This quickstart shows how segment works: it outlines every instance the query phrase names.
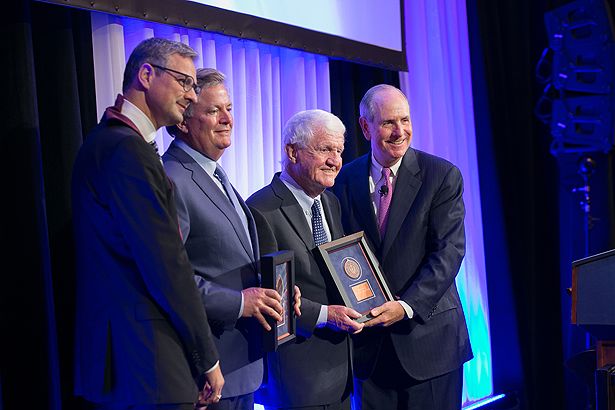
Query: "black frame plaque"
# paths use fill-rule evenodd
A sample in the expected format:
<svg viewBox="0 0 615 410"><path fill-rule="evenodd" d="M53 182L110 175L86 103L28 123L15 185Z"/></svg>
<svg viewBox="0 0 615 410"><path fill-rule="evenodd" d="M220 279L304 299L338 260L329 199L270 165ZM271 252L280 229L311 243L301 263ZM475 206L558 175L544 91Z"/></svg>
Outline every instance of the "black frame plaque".
<svg viewBox="0 0 615 410"><path fill-rule="evenodd" d="M266 315L266 319L272 330L263 332L263 347L264 351L276 351L280 345L295 339L296 335L296 319L294 313L294 286L295 282L294 271L294 252L290 250L285 250L265 255L261 257L261 272L262 288L276 289L282 297L282 305L284 309L284 314L281 322L277 322L272 318Z"/></svg>
<svg viewBox="0 0 615 410"><path fill-rule="evenodd" d="M377 259L368 245L363 230L336 240L318 246L319 253L331 276L346 306L351 308L362 314L361 318L355 320L361 323L373 318L369 315L370 310L381 305L386 302L395 300L382 273Z"/></svg>

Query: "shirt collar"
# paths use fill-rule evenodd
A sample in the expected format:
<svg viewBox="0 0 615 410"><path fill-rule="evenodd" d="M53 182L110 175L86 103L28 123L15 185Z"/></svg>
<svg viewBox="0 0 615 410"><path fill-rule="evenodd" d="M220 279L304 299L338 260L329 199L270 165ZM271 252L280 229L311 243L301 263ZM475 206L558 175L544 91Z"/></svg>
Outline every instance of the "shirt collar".
<svg viewBox="0 0 615 410"><path fill-rule="evenodd" d="M175 138L175 144L183 150L197 162L209 176L213 178L215 170L216 170L217 162L208 157L204 155L198 151L192 148L186 143L183 140Z"/></svg>
<svg viewBox="0 0 615 410"><path fill-rule="evenodd" d="M156 132L157 131L153 124L146 114L142 112L139 108L124 97L124 100L121 109L121 114L125 116L134 123L143 137L146 142L150 143L155 140Z"/></svg>
<svg viewBox="0 0 615 410"><path fill-rule="evenodd" d="M382 172L383 166L379 164L372 152L371 157L371 164L370 171L372 178L375 182L380 180L382 176ZM392 177L396 177L403 158L390 167Z"/></svg>
<svg viewBox="0 0 615 410"><path fill-rule="evenodd" d="M290 175L283 169L280 175L280 179L288 188L293 194L297 200L302 209L307 212L311 212L311 208L313 204L316 199L321 200L321 194L314 198L310 197Z"/></svg>

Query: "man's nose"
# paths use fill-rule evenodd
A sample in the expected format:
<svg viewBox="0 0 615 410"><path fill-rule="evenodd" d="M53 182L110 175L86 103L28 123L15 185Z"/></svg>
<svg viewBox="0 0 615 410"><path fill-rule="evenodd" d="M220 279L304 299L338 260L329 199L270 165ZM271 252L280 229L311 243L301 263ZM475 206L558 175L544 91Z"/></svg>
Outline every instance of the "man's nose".
<svg viewBox="0 0 615 410"><path fill-rule="evenodd" d="M190 88L190 90L185 93L185 98L190 101L190 102L195 103L198 101L198 97L194 88Z"/></svg>
<svg viewBox="0 0 615 410"><path fill-rule="evenodd" d="M226 110L220 110L220 119L219 117L220 122L225 123L231 123L233 118L231 112L230 112Z"/></svg>
<svg viewBox="0 0 615 410"><path fill-rule="evenodd" d="M330 155L328 156L326 164L331 167L334 167L341 168L342 160L341 154L336 151L332 151Z"/></svg>
<svg viewBox="0 0 615 410"><path fill-rule="evenodd" d="M403 135L404 133L404 129L403 125L401 121L396 121L394 124L394 130L396 135Z"/></svg>

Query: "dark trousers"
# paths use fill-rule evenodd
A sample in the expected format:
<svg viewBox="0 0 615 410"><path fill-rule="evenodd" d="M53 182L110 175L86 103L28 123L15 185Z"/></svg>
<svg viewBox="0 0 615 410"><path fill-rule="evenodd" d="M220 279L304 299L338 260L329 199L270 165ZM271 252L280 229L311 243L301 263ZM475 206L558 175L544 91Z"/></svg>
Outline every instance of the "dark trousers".
<svg viewBox="0 0 615 410"><path fill-rule="evenodd" d="M190 403L170 404L155 404L135 405L131 405L112 403L89 403L84 407L88 410L194 410L194 404Z"/></svg>
<svg viewBox="0 0 615 410"><path fill-rule="evenodd" d="M353 396L353 410L460 410L462 393L463 377L463 367L448 373L428 380L416 380L409 376L401 365L396 355L390 339L386 337L373 374L366 380L355 379L355 392Z"/></svg>
<svg viewBox="0 0 615 410"><path fill-rule="evenodd" d="M265 410L350 410L351 406L350 399L348 396L347 398L340 402L333 403L325 405L312 406L298 407L276 407L264 406Z"/></svg>
<svg viewBox="0 0 615 410"><path fill-rule="evenodd" d="M234 397L222 398L218 403L210 404L207 408L207 410L254 410L254 396L253 392L248 394L242 395Z"/></svg>

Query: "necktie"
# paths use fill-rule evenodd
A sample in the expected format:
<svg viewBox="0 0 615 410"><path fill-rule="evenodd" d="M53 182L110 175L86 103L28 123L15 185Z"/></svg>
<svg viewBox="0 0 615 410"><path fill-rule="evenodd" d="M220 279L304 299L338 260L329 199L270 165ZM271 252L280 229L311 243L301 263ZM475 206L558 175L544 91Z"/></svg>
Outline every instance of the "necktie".
<svg viewBox="0 0 615 410"><path fill-rule="evenodd" d="M388 218L388 213L390 205L393 192L392 186L390 178L391 172L390 168L383 168L382 173L383 182L379 190L380 200L378 210L378 225L381 237L382 239L385 235Z"/></svg>
<svg viewBox="0 0 615 410"><path fill-rule="evenodd" d="M229 181L227 176L225 172L221 166L217 164L214 176L220 181L229 200L234 207L241 221L246 233L249 241L250 239L247 218L241 206L233 188Z"/></svg>
<svg viewBox="0 0 615 410"><path fill-rule="evenodd" d="M311 208L312 214L312 229L314 241L316 246L318 246L328 241L326 233L324 227L322 219L320 201L316 199L313 204Z"/></svg>

